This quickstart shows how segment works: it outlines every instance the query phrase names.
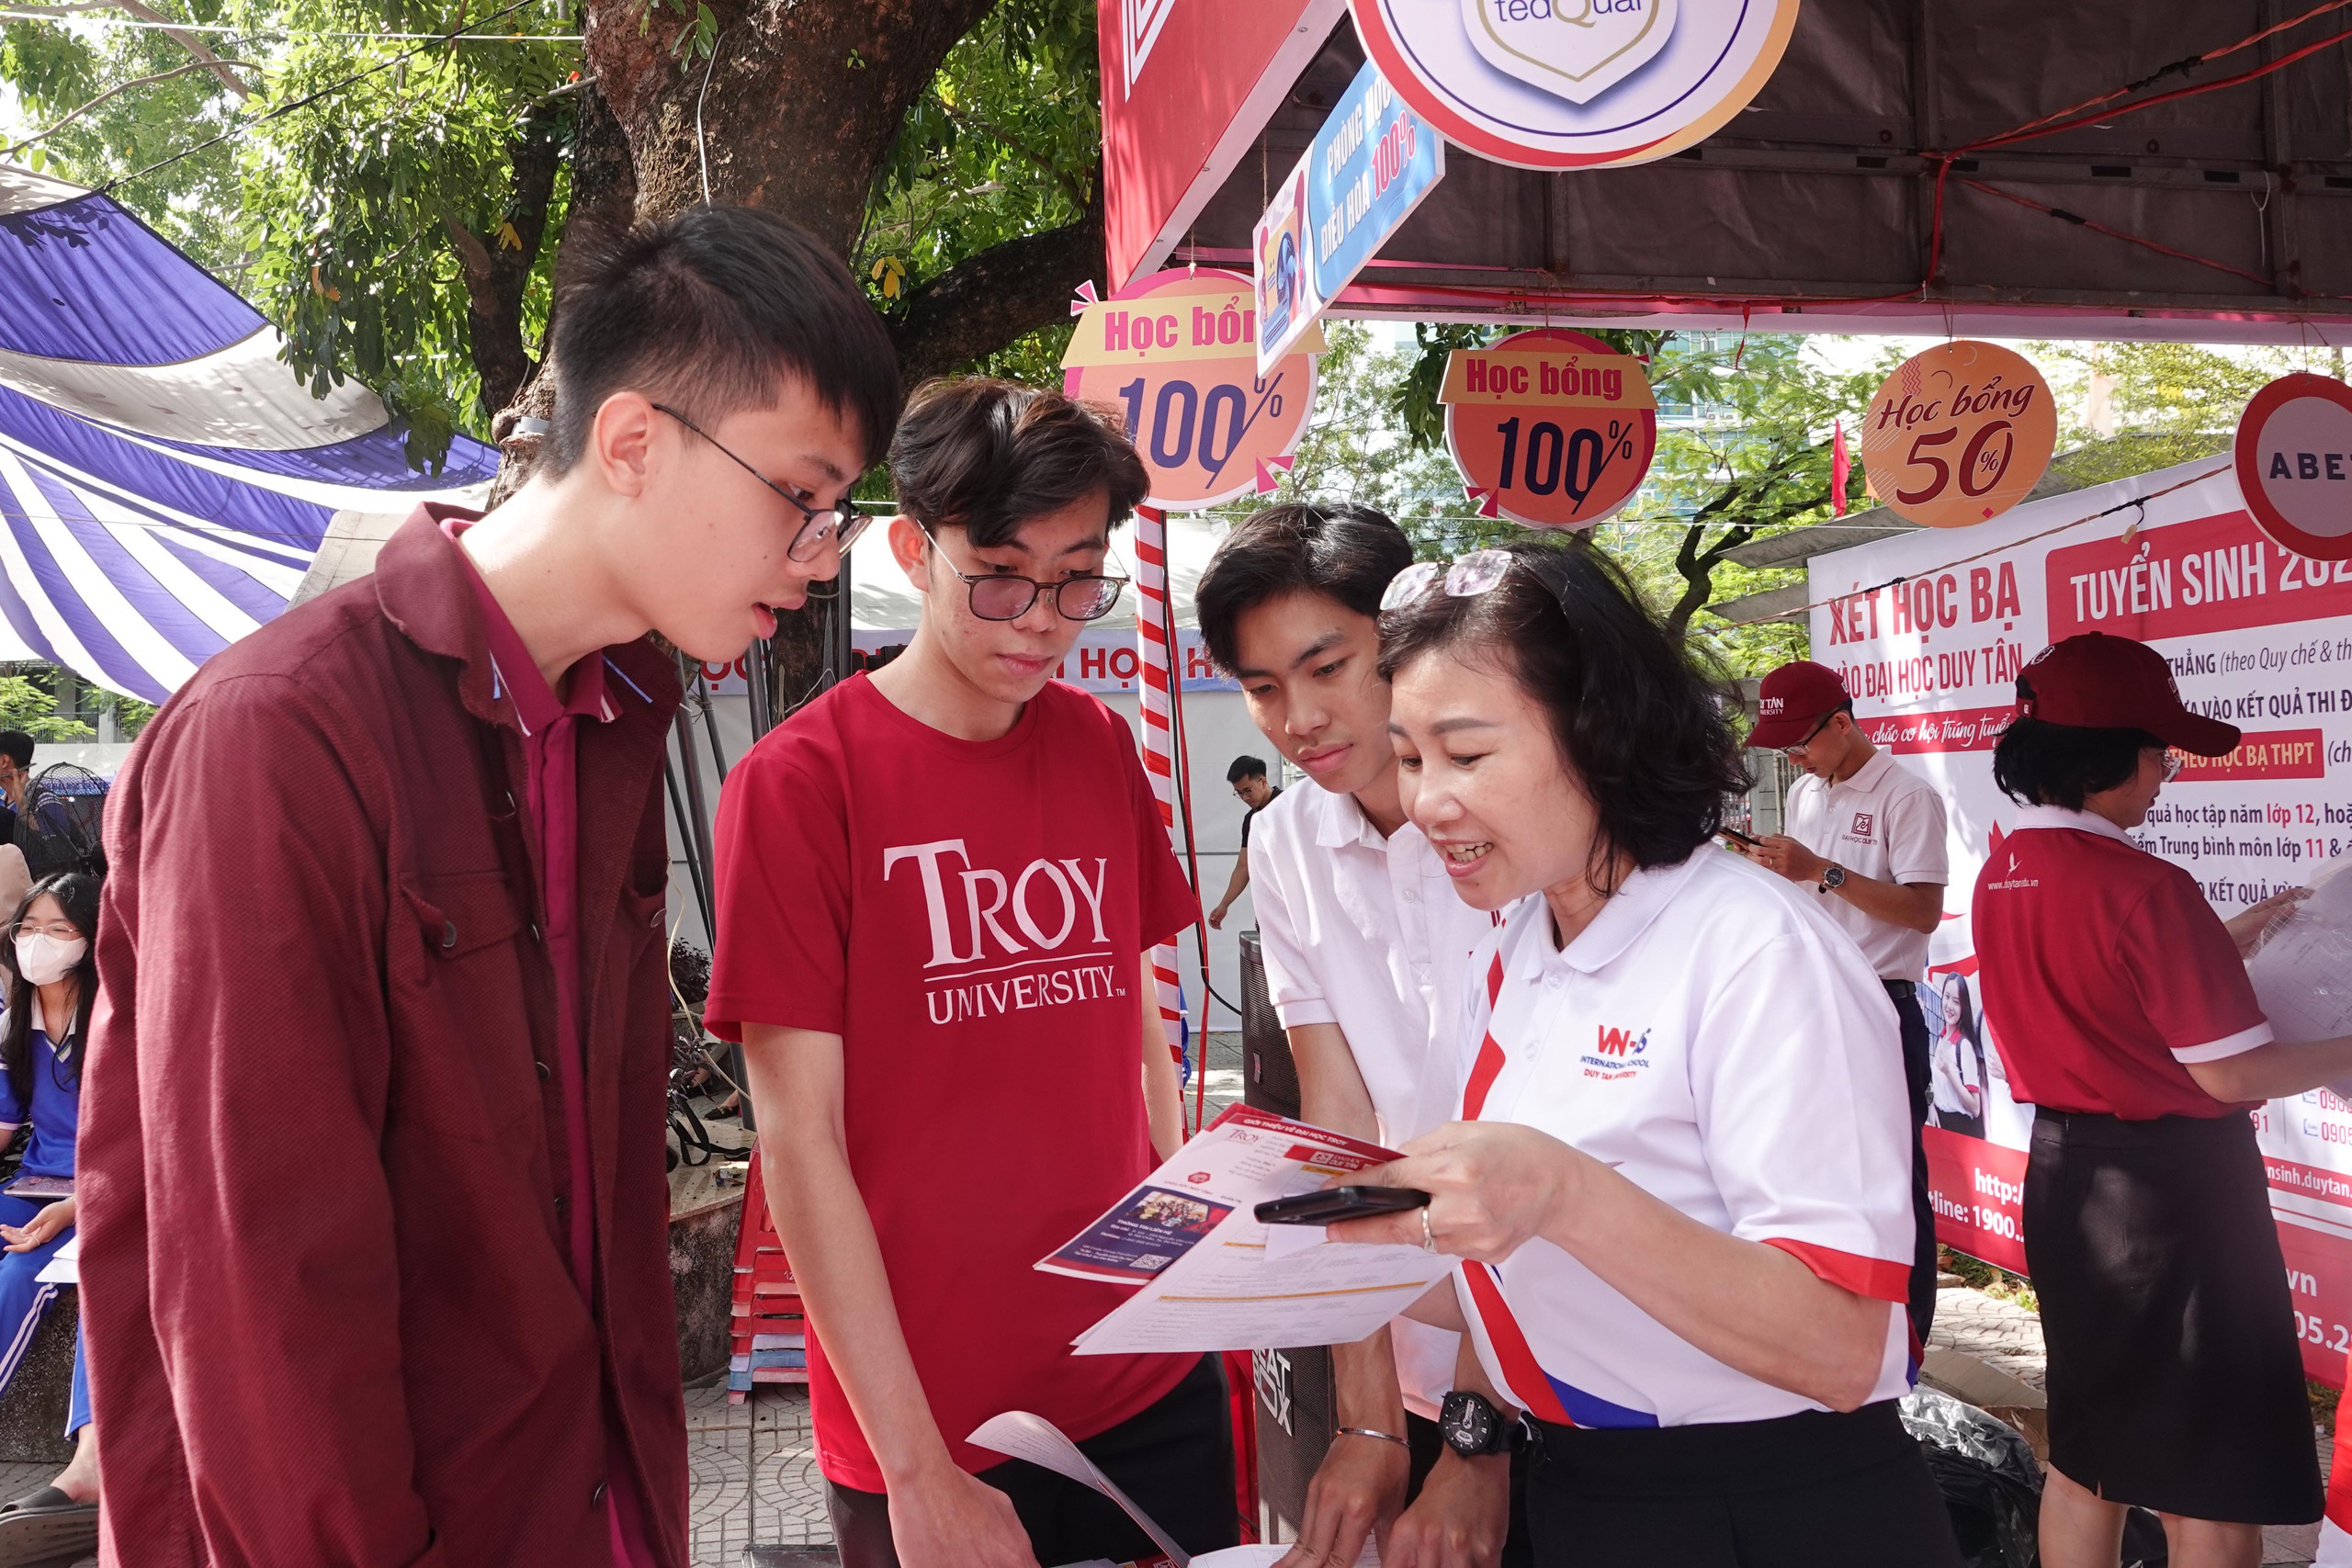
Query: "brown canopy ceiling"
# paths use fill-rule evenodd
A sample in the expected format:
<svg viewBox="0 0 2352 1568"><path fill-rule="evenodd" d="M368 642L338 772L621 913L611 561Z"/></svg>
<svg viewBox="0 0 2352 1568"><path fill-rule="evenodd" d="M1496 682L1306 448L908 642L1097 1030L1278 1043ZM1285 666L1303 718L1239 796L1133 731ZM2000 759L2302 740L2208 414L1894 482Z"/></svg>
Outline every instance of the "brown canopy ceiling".
<svg viewBox="0 0 2352 1568"><path fill-rule="evenodd" d="M2310 12L2310 0L1807 0L1780 69L1728 130L1675 157L1631 168L1547 174L1505 167L1453 149L1443 181L1333 312L1408 318L1601 320L1791 331L1924 332L2342 344L2352 332L2352 51L2335 40L2260 78L1994 148L1974 145ZM1363 59L1352 25L1329 0L1253 0L1247 11L1329 32L1318 51L1294 48L1271 68L1291 78L1287 92L1217 93L1173 70L1123 79L1117 17L1140 0L1103 0L1108 130L1170 93L1200 106L1236 101L1229 123L1205 128L1206 164L1151 192L1111 164L1114 273L1121 280L1173 260L1248 267L1250 225ZM2334 6L2230 55L2162 76L2127 103L2236 77L2352 29L2352 7ZM1939 253L1931 276L1939 154L1956 154L1945 174ZM1235 0L1163 0L1161 11L1216 11Z"/></svg>

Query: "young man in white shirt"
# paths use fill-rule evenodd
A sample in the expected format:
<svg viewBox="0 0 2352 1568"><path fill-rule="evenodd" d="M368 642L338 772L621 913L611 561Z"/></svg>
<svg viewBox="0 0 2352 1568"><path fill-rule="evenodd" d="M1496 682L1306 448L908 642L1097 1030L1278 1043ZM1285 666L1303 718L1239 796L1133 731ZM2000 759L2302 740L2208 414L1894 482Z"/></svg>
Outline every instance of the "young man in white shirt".
<svg viewBox="0 0 2352 1568"><path fill-rule="evenodd" d="M1755 853L1759 862L1791 881L1814 886L1826 914L1853 938L1875 968L1896 1007L1915 1130L1914 1198L1918 1234L1909 1306L1913 1327L1924 1347L1935 1309L1935 1236L1924 1158L1915 1131L1926 1122L1930 1079L1930 1039L1917 991L1925 976L1929 940L1940 920L1948 875L1945 806L1933 786L1879 750L1856 724L1850 694L1835 671L1811 661L1793 661L1767 675L1759 689L1759 719L1748 740L1752 749L1782 750L1805 773L1790 789L1786 806L1787 833L1767 837Z"/></svg>
<svg viewBox="0 0 2352 1568"><path fill-rule="evenodd" d="M1494 917L1462 903L1430 843L1406 818L1388 726L1389 688L1377 671L1379 598L1414 553L1396 525L1369 507L1291 505L1266 508L1236 527L1211 560L1195 591L1204 639L1217 664L1237 677L1257 727L1317 787L1294 788L1256 813L1248 855L1269 992L1294 1051L1306 1121L1395 1146L1448 1120L1456 1096L1454 1040L1470 950L1493 929ZM1284 1568L1352 1563L1367 1535L1379 1532L1387 1562L1493 1563L1510 1472L1501 1458L1465 1460L1441 1448L1436 1417L1457 1380L1459 1336L1403 1318L1363 1343L1333 1349L1338 1435L1311 1484L1298 1543ZM1510 1552L1527 1550L1514 1506ZM1398 1516L1416 1489L1426 1498L1400 1526Z"/></svg>

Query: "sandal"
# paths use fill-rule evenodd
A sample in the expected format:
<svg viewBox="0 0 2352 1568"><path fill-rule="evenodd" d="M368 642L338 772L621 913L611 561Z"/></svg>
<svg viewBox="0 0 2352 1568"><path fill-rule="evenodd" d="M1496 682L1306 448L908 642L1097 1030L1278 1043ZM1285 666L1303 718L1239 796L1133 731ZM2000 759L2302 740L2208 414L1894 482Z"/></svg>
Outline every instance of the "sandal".
<svg viewBox="0 0 2352 1568"><path fill-rule="evenodd" d="M99 1511L96 1503L79 1503L52 1484L0 1506L0 1568L22 1568L88 1553L96 1548Z"/></svg>

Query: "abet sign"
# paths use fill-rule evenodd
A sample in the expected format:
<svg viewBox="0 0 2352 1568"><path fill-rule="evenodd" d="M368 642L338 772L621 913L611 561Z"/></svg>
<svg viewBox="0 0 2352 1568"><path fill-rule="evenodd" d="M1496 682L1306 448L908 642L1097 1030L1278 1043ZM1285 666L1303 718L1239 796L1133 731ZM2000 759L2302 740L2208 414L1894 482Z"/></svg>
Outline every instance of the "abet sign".
<svg viewBox="0 0 2352 1568"><path fill-rule="evenodd" d="M2257 527L2282 548L2317 560L2341 561L2352 558L2352 389L2326 377L2298 372L2274 381L2256 393L2240 420L2233 449L2233 466L2242 495Z"/></svg>

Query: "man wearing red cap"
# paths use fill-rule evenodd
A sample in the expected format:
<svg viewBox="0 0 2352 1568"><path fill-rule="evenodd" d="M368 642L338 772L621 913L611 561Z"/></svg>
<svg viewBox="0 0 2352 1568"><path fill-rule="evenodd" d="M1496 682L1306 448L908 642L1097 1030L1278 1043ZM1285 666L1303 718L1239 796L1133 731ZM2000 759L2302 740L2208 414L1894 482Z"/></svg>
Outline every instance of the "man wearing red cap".
<svg viewBox="0 0 2352 1568"><path fill-rule="evenodd" d="M2094 633L2064 639L2028 664L2018 683L2022 709L1994 753L1995 782L2023 808L1977 878L1973 913L1984 1007L2016 1099L2037 1108L2023 1194L2024 1242L2047 1345L2050 1466L2040 1520L2041 1556L2049 1568L2115 1568L2128 1506L2158 1511L2177 1568L2238 1568L2261 1562L2262 1526L2314 1521L2323 1505L2292 1310L2264 1167L2246 1111L2352 1074L2352 1038L2290 1043L2276 1040L2249 984L2237 943L2187 871L2144 852L2129 839L2179 765L2173 750L2219 757L2238 746L2237 728L2186 709L2161 655L2129 639Z"/></svg>
<svg viewBox="0 0 2352 1568"><path fill-rule="evenodd" d="M1937 1302L1934 1220L1917 1130L1926 1122L1930 1081L1930 1035L1916 991L1925 974L1929 939L1940 919L1948 872L1945 805L1934 787L1877 748L1855 723L1851 696L1838 673L1817 663L1796 660L1768 674L1759 689L1759 716L1748 742L1755 749L1782 750L1804 773L1789 791L1784 812L1787 832L1764 839L1753 857L1789 880L1813 888L1826 913L1853 938L1880 976L1897 1010L1915 1143L1913 1186L1916 1240L1907 1312L1921 1345L1927 1340Z"/></svg>

